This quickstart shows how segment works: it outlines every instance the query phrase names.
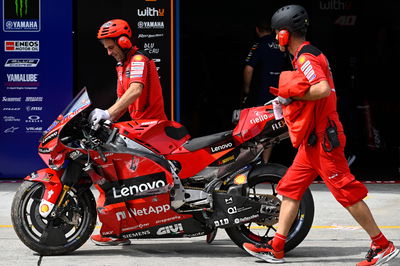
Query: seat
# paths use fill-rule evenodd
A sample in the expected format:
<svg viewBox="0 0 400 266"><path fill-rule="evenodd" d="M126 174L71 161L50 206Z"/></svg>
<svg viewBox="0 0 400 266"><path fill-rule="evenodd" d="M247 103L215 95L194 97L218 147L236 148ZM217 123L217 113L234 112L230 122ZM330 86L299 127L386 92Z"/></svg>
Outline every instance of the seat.
<svg viewBox="0 0 400 266"><path fill-rule="evenodd" d="M233 130L229 130L229 131L222 132L206 136L195 138L188 141L183 145L187 150L191 151L195 151L203 148L218 142L222 141L231 137L232 135Z"/></svg>

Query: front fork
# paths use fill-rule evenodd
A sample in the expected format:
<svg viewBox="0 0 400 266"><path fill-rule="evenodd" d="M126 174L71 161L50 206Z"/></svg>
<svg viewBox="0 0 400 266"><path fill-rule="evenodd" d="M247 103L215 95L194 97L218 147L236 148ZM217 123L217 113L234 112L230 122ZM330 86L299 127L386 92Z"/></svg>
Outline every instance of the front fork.
<svg viewBox="0 0 400 266"><path fill-rule="evenodd" d="M25 180L30 181L37 182L41 182L45 186L45 190L42 197L41 202L39 206L39 213L43 218L47 218L50 214L51 217L57 217L58 213L58 210L60 210L66 196L71 189L73 185L77 183L79 179L82 170L80 165L76 163L72 162L64 169L59 170L55 170L48 168L39 170L26 177Z"/></svg>

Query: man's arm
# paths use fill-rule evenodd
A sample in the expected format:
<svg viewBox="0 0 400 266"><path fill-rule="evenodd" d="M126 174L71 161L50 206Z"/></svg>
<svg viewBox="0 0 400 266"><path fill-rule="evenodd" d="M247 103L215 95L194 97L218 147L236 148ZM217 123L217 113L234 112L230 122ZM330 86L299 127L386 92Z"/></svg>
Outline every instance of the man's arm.
<svg viewBox="0 0 400 266"><path fill-rule="evenodd" d="M250 90L250 86L253 74L254 68L252 66L248 65L246 65L244 69L243 76L243 86L244 94L247 95L249 94Z"/></svg>
<svg viewBox="0 0 400 266"><path fill-rule="evenodd" d="M107 110L110 115L110 120L115 121L119 119L126 111L129 105L130 105L141 95L143 87L143 83L133 82L122 96L118 99L114 105L113 105Z"/></svg>
<svg viewBox="0 0 400 266"><path fill-rule="evenodd" d="M324 80L321 81L311 86L307 92L301 97L293 97L294 100L306 100L310 101L317 100L322 98L327 97L330 95L331 89L329 85L328 81Z"/></svg>

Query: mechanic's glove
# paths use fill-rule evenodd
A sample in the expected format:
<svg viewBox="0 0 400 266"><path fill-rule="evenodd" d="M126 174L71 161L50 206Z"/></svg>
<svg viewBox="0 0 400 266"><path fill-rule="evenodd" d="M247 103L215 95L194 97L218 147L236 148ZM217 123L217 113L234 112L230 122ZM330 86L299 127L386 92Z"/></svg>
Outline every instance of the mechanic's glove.
<svg viewBox="0 0 400 266"><path fill-rule="evenodd" d="M286 106L287 105L289 105L293 100L290 98L284 98L280 96L277 97L277 98L279 102L280 103Z"/></svg>
<svg viewBox="0 0 400 266"><path fill-rule="evenodd" d="M110 119L110 115L108 111L106 110L104 110L96 108L90 113L89 117L89 121L94 125L98 124L102 119L105 120L106 120Z"/></svg>

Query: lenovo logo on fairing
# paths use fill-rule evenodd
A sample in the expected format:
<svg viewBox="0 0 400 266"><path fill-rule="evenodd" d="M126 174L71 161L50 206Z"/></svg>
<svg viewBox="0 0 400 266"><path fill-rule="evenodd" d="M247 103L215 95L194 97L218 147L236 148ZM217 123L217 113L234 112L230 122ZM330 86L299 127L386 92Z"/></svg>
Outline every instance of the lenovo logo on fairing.
<svg viewBox="0 0 400 266"><path fill-rule="evenodd" d="M166 177L165 172L160 172L142 176L138 176L113 182L107 182L99 186L106 191L106 198L105 205L120 202L131 200L137 198L149 196L147 195L149 194L144 192L148 191L157 194L160 192L159 190L167 186L168 184Z"/></svg>
<svg viewBox="0 0 400 266"><path fill-rule="evenodd" d="M233 143L229 142L230 143L226 143L218 146L212 147L210 148L212 153L214 153L228 149L233 147Z"/></svg>
<svg viewBox="0 0 400 266"><path fill-rule="evenodd" d="M145 183L143 183L139 185L132 185L128 187L124 187L119 191L116 190L114 186L113 191L113 196L116 200L118 198L132 196L141 192L142 192L153 189L162 187L166 185L166 184L163 180L160 180L151 182Z"/></svg>
<svg viewBox="0 0 400 266"><path fill-rule="evenodd" d="M181 223L173 225L171 225L159 228L157 232L157 235L176 234L182 233L184 232L183 227Z"/></svg>

